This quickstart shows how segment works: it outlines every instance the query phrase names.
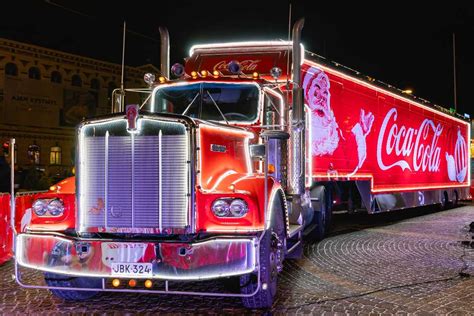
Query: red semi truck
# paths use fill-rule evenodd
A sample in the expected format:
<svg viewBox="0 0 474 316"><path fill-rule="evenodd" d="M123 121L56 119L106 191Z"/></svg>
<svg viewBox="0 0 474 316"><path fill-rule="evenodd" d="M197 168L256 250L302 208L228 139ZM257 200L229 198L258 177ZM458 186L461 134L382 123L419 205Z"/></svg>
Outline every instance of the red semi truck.
<svg viewBox="0 0 474 316"><path fill-rule="evenodd" d="M262 308L272 306L284 258L301 256L303 230L316 239L323 238L329 227L332 211L338 207L349 209L364 208L370 213L434 204L446 204L468 198L470 181L469 154L470 126L468 122L365 77L324 61L303 49L299 39L303 25L301 20L294 25L292 41L209 44L193 46L184 66L175 63L171 70L176 79L170 80L167 32L163 31L162 62L163 76L156 80L151 74L144 75L149 88L117 90L112 97L117 101L112 115L84 120L77 129L76 177L65 180L46 192L16 197L16 212L12 212L15 229L15 260L17 281L21 286L47 288L63 299L89 299L100 291L231 296L241 297L246 308ZM201 281L219 278L239 279L240 292L195 291L172 287L177 283ZM46 284L34 284L21 272L30 269L43 271ZM142 102L125 106L133 93L145 94Z"/></svg>

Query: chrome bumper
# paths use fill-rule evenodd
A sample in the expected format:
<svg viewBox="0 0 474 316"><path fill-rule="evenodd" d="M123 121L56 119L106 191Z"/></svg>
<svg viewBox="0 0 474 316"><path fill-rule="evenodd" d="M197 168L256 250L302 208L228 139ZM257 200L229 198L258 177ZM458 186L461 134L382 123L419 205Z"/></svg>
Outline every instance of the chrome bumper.
<svg viewBox="0 0 474 316"><path fill-rule="evenodd" d="M80 239L44 234L21 234L16 237L16 261L19 266L42 271L78 277L117 278L139 278L170 280L195 281L247 274L256 271L257 265L258 237L220 237L194 243L174 242L136 242L96 239ZM147 275L130 274L117 276L113 273L111 268L114 263L152 263L152 273Z"/></svg>

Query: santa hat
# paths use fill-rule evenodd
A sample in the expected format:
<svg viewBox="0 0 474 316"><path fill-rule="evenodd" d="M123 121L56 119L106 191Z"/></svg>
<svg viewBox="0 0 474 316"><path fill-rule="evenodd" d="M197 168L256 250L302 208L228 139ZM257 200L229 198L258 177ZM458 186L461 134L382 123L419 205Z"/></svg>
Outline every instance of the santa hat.
<svg viewBox="0 0 474 316"><path fill-rule="evenodd" d="M302 70L305 74L303 80L302 88L304 89L305 97L305 99L308 99L308 95L310 88L313 84L314 80L318 79L318 81L322 79L320 78L325 78L327 85L328 90L330 86L329 80L327 76L323 71L322 69L315 67L309 67L306 69L302 69Z"/></svg>

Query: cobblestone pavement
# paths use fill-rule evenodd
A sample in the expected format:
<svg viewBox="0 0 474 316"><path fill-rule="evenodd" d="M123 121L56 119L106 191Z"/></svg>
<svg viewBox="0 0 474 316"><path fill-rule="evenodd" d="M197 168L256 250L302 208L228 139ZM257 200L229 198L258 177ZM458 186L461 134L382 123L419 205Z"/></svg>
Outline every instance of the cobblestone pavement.
<svg viewBox="0 0 474 316"><path fill-rule="evenodd" d="M0 266L0 314L88 314L185 314L259 314L263 313L284 314L319 314L408 315L430 315L437 314L474 315L474 263L473 234L469 232L469 224L474 221L474 206L470 205L436 213L425 209L374 215L358 214L337 215L335 231L331 236L319 243L309 243L305 246L303 259L287 260L280 279L278 298L270 311L249 311L242 308L239 299L160 295L149 295L106 293L87 302L74 303L62 301L54 297L47 290L22 289L12 280L13 266L11 262ZM214 284L217 288L223 284Z"/></svg>

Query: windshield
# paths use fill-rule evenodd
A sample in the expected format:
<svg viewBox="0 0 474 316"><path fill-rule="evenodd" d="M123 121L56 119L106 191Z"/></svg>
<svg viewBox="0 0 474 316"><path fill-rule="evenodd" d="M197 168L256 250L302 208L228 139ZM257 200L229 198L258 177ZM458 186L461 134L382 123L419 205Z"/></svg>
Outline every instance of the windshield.
<svg viewBox="0 0 474 316"><path fill-rule="evenodd" d="M170 113L186 115L192 117L206 120L225 121L242 121L247 122L256 121L258 114L259 90L257 86L253 84L202 83L194 83L196 84L168 86L157 90L154 96L154 106L151 111L162 113Z"/></svg>

